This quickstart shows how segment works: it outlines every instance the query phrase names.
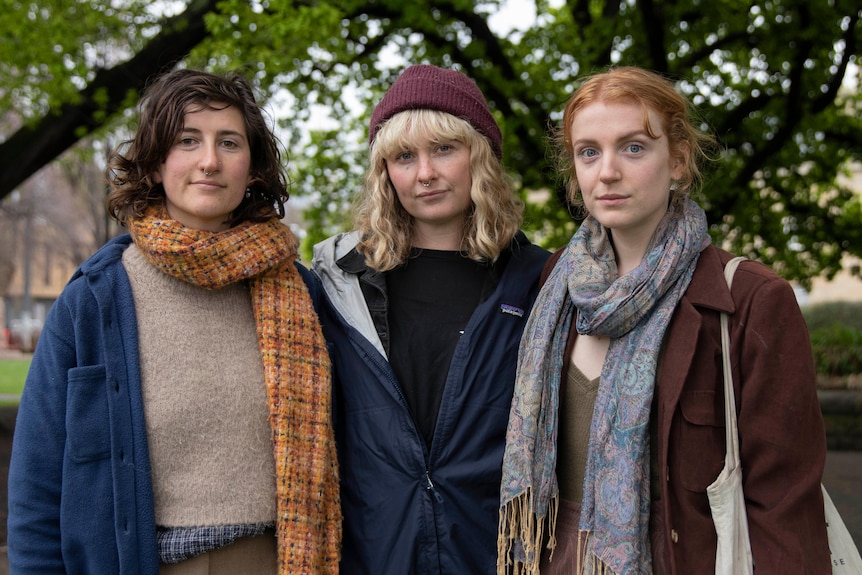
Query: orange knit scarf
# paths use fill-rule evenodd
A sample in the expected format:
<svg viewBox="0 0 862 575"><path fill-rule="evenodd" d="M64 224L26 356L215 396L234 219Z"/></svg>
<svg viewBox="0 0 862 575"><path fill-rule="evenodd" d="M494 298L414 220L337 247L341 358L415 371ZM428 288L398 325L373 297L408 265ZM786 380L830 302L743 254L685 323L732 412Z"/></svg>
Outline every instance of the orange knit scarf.
<svg viewBox="0 0 862 575"><path fill-rule="evenodd" d="M331 416L331 366L322 332L306 286L295 266L297 240L289 228L275 219L264 223L244 223L220 233L186 228L168 216L164 208L150 208L143 218L132 222L129 228L135 243L149 262L165 273L206 289L217 289L239 281L249 280L268 397L276 473L277 516L276 525L280 574L294 573L319 574L338 572L341 525L337 462Z"/></svg>

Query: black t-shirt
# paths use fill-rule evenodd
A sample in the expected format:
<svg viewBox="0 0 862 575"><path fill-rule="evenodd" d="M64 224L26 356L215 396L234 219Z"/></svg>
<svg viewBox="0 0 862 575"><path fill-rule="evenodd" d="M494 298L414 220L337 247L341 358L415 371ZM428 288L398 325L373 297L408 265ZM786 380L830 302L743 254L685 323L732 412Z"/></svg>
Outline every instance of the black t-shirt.
<svg viewBox="0 0 862 575"><path fill-rule="evenodd" d="M455 348L475 309L486 295L494 276L491 266L464 257L459 251L424 250L415 251L405 264L386 273L387 291L389 303L388 320L390 331L389 360L419 429L426 442L430 447L444 387Z"/></svg>

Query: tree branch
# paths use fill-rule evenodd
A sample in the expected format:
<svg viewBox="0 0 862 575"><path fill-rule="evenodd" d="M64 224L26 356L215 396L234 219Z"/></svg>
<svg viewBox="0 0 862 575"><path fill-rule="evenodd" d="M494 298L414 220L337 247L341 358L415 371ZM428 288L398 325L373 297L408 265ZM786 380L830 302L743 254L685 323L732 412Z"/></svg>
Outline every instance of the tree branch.
<svg viewBox="0 0 862 575"><path fill-rule="evenodd" d="M89 85L81 93L80 102L62 105L58 110L50 112L37 123L23 126L4 142L0 144L0 199L5 197L30 176L64 152L82 138L103 125L100 114L112 115L125 108L130 90L140 92L151 77L176 64L208 35L202 16L215 9L218 0L193 0L184 12L165 21L160 32L133 58L113 68L100 70Z"/></svg>

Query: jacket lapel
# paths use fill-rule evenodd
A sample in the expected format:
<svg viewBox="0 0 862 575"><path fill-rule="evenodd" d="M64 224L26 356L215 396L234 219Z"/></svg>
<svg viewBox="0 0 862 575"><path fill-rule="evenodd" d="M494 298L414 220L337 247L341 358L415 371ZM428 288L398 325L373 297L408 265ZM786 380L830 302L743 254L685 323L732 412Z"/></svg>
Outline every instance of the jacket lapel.
<svg viewBox="0 0 862 575"><path fill-rule="evenodd" d="M723 277L724 263L732 256L713 246L709 246L701 252L694 275L683 297L678 304L665 336L660 361L658 383L660 390L659 395L659 421L660 437L666 438L669 432L670 416L679 402L684 383L691 369L691 365L696 351L702 327L701 307L731 314L735 312L735 305Z"/></svg>

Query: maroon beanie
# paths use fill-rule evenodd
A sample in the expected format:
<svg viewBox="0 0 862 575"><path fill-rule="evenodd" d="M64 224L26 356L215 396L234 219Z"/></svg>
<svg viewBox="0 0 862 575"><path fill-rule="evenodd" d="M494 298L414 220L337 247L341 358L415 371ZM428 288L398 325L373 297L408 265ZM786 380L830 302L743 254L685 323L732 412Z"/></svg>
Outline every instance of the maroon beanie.
<svg viewBox="0 0 862 575"><path fill-rule="evenodd" d="M413 109L429 109L445 112L468 121L475 129L489 140L494 153L498 158L502 158L502 138L500 130L489 109L482 93L476 84L463 73L430 65L415 65L406 69L395 81L373 111L370 126L369 144L373 143L379 129L385 121L400 112Z"/></svg>

